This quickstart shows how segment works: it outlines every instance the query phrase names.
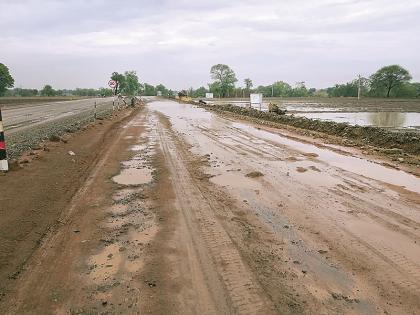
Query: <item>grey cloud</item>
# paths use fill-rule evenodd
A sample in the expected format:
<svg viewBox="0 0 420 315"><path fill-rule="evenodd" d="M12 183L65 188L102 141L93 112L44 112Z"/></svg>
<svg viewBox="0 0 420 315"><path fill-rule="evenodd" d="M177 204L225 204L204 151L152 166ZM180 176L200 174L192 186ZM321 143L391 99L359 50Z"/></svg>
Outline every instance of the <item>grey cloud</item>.
<svg viewBox="0 0 420 315"><path fill-rule="evenodd" d="M341 1L319 0L288 1L270 0L257 2L249 0L188 1L184 0L138 1L134 0L112 1L108 0L74 1L44 0L0 0L0 22L1 62L8 64L15 75L17 85L39 87L48 82L58 87L102 86L110 72L131 69L138 70L141 79L153 83L163 83L174 88L203 85L209 82L209 69L212 64L223 62L231 65L241 79L250 76L256 84L266 84L279 79L292 82L304 80L311 86L320 87L352 79L359 73L367 75L383 64L398 63L408 68L417 81L420 76L418 49L420 32L420 4L416 1L395 1L383 0L361 1Z"/></svg>

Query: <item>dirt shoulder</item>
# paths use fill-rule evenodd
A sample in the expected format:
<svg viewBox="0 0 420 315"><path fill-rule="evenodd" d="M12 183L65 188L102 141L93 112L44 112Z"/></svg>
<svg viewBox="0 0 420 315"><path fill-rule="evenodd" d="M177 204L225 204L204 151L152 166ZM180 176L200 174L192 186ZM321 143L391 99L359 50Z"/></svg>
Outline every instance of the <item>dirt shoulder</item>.
<svg viewBox="0 0 420 315"><path fill-rule="evenodd" d="M60 142L48 142L34 151L21 158L21 165L9 173L0 175L1 192L0 197L0 259L0 297L7 295L9 285L16 281L25 267L26 262L42 243L45 236L50 232L54 230L62 223L59 219L74 195L87 177L92 167L99 158L116 128L126 119L130 116L131 110L126 110L117 114L111 119L106 119L90 125L75 133L64 135ZM75 155L69 154L70 150Z"/></svg>

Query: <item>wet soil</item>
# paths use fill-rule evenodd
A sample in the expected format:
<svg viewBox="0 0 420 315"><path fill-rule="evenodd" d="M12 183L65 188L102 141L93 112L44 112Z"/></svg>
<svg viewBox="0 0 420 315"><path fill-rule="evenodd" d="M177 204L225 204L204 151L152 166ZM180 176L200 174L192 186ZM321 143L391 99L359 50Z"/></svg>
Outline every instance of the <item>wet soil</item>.
<svg viewBox="0 0 420 315"><path fill-rule="evenodd" d="M27 262L31 256L43 243L46 236L62 224L61 218L63 212L80 185L85 181L92 166L101 156L101 149L108 141L109 136L122 120L126 119L130 112L126 111L115 116L111 119L87 126L84 131L80 131L70 135L64 135L61 142L46 142L26 154L11 166L12 171L6 174L0 174L0 217L0 300L9 293L7 287L17 281L24 270ZM70 151L74 152L75 156L69 155Z"/></svg>
<svg viewBox="0 0 420 315"><path fill-rule="evenodd" d="M344 147L323 144L293 132L237 122L189 105L165 101L152 102L117 128L92 168L87 169L75 195L66 201L59 226L45 237L38 249L34 250L18 277L4 286L0 312L7 314L355 314L415 314L420 307L418 297L420 290L420 236L419 179L412 174L384 166L374 160L366 161ZM58 181L59 190L66 186Z"/></svg>

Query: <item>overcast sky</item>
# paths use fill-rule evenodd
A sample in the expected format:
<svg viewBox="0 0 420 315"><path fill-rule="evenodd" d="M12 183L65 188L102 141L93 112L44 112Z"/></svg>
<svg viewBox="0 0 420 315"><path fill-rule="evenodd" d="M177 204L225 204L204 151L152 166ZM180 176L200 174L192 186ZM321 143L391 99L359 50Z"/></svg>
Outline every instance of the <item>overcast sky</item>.
<svg viewBox="0 0 420 315"><path fill-rule="evenodd" d="M283 80L293 85L298 81L305 81L308 87L326 87L338 82L348 82L360 74L367 76L383 65L399 64L407 68L415 80L420 81L420 0L343 0L339 1L319 0L262 0L258 1L240 0L157 0L153 1L139 0L0 0L0 62L7 65L15 79L15 86L37 88L49 83L57 88L94 87L105 86L112 71L136 70L141 80L154 84L162 83L171 88L176 89L206 85L210 80L209 72L211 65L224 62L233 68L239 80L238 85L243 85L243 78L250 77L256 85L269 84L277 80Z"/></svg>

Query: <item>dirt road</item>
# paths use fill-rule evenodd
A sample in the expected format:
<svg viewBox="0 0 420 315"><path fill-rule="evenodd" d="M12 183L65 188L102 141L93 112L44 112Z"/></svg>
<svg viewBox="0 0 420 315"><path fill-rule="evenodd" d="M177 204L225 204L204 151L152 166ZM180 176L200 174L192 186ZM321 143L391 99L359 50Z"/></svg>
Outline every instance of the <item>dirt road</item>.
<svg viewBox="0 0 420 315"><path fill-rule="evenodd" d="M357 152L336 146L328 146L287 132L230 120L191 106L168 101L154 101L114 131L87 179L63 211L59 226L46 235L17 278L0 293L0 313L13 314L317 314L417 314L420 307L420 179L408 173L359 158Z"/></svg>

